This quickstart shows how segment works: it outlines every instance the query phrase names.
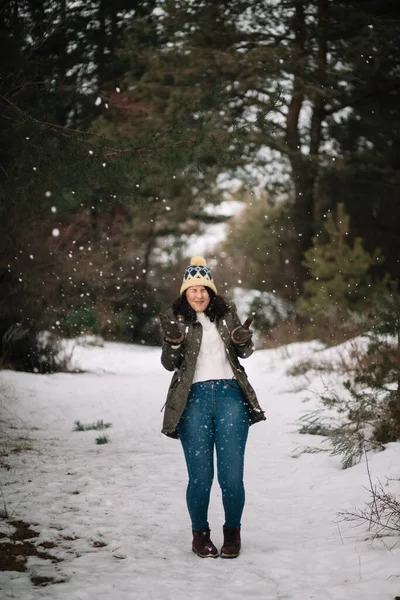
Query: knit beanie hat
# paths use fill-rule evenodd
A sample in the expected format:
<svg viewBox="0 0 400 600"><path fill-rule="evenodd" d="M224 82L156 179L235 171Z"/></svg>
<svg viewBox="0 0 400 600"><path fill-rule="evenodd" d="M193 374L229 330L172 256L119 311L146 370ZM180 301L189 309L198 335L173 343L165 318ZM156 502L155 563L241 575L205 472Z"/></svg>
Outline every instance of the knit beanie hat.
<svg viewBox="0 0 400 600"><path fill-rule="evenodd" d="M211 288L217 295L217 290L215 286L211 272L207 265L206 260L201 256L194 256L191 261L190 265L185 270L183 278L183 282L180 291L180 295L190 287L197 286L205 286Z"/></svg>

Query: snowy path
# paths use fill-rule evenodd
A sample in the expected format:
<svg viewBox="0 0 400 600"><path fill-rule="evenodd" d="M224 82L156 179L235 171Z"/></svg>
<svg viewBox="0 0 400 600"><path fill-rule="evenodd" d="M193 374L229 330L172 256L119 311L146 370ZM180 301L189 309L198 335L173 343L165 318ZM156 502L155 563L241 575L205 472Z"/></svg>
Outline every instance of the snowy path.
<svg viewBox="0 0 400 600"><path fill-rule="evenodd" d="M294 392L294 381L286 376L286 369L305 352L312 353L312 345L292 346L290 357L281 350L258 352L244 363L269 420L251 427L247 449L246 480L247 501L242 524L243 552L237 560L200 559L190 552L191 534L185 503L186 470L179 442L161 435L161 411L170 376L159 364L160 350L106 343L105 348L76 348L76 361L90 373L41 376L9 372L0 372L0 390L13 399L0 409L12 417L16 428L7 433L13 445L19 436L29 436L31 450L6 457L11 469L2 474L1 492L8 511L17 518L36 524L41 536L34 542L51 541L58 543L51 553L65 560L56 565L30 558L30 572L55 575L62 583L34 588L27 573L0 572L0 598L68 600L187 600L245 600L249 599L280 600L391 600L400 593L400 542L389 552L383 544L366 542L366 530L335 522L337 511L362 505L369 497L363 486L369 485L364 464L342 472L339 459L322 454L295 456L296 447L317 441L297 434L295 421L304 408L305 392ZM372 475L383 480L400 477L400 444L393 444L384 452L369 458ZM223 515L219 489L215 481L212 494L210 518L213 542L221 546ZM90 424L100 419L113 424L106 432L111 442L96 446L97 431L72 432L75 420ZM94 542L104 542L104 547L93 547Z"/></svg>

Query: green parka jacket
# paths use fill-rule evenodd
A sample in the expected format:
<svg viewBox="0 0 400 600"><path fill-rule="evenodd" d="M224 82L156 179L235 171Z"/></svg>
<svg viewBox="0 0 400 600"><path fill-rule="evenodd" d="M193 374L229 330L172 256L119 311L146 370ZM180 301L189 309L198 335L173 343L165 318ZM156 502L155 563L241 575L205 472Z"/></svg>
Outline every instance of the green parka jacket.
<svg viewBox="0 0 400 600"><path fill-rule="evenodd" d="M177 348L164 341L162 348L161 362L166 369L174 372L167 395L162 431L166 435L173 438L178 438L177 427L185 408L194 376L196 364L202 338L202 325L198 322L187 322L182 315L175 315L171 308L164 314L168 319L178 321L184 330L185 339ZM237 358L247 358L253 353L254 349L252 341L243 346L236 345L232 342L230 334L233 329L241 325L234 303L228 303L228 310L222 318L216 320L217 328L225 345L229 362L233 370L234 377L238 382L249 408L250 424L265 420L264 412L260 407L255 392L249 382L245 371Z"/></svg>

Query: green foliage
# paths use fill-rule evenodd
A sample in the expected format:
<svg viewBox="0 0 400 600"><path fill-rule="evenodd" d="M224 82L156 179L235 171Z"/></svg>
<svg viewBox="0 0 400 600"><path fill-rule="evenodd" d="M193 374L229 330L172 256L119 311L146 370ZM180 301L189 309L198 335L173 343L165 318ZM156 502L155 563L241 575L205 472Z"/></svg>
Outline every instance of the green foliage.
<svg viewBox="0 0 400 600"><path fill-rule="evenodd" d="M366 450L383 450L382 443L372 436L374 424L381 409L381 401L378 396L364 393L357 391L348 380L344 385L346 391L340 393L328 392L320 397L321 408L306 413L299 419L300 427L299 432L303 434L318 435L326 437L331 447L330 454L334 456L341 456L341 463L344 470L358 463Z"/></svg>
<svg viewBox="0 0 400 600"><path fill-rule="evenodd" d="M135 35L126 44L133 66L127 78L137 102L144 102L149 120L186 119L189 155L210 141L216 150L198 166L216 164L223 172L234 173L253 185L258 177L266 182L270 194L288 194L292 203L291 220L284 235L291 248L285 285L301 290L305 273L301 266L304 251L311 247L313 234L319 231L323 213L336 206L337 198L345 198L346 207L357 223L356 234L364 240L368 238L367 250L372 255L376 246L382 247L392 275L399 274L395 244L400 215L395 199L399 191L399 34L399 16L394 2L386 3L384 8L379 0L360 3L356 0L320 1L254 2L235 0L227 4L208 0L193 4L183 1L159 2L162 9L157 45L152 34L150 43L138 53ZM143 22L142 31L156 30L155 24ZM372 245L377 234L381 243Z"/></svg>
<svg viewBox="0 0 400 600"><path fill-rule="evenodd" d="M24 324L35 335L35 329L56 326L69 334L84 331L98 331L114 339L156 341L152 316L158 312L148 285L139 308L118 293L125 285L127 290L145 287L152 264L152 257L157 245L180 243L180 236L198 230L205 201L199 166L210 161L210 149L205 142L190 146L185 138L186 122L164 121L162 115L152 120L136 109L135 100L125 105L126 97L110 90L122 84L127 66L118 52L118 45L130 25L147 22L147 35L140 26L135 29L143 44L157 44L149 17L154 7L154 2L142 2L132 11L131 3L123 1L112 7L96 0L88 6L66 4L61 8L46 0L23 8L16 1L0 9L1 48L4 71L0 84L1 127L0 186L0 338L16 321ZM207 201L220 200L218 192L207 190ZM153 307L146 316L142 307L146 304ZM97 97L103 99L100 107L95 101ZM193 181L199 182L195 193Z"/></svg>
<svg viewBox="0 0 400 600"><path fill-rule="evenodd" d="M304 283L304 295L296 302L296 310L299 315L306 318L328 319L332 317L341 318L348 310L361 311L367 298L371 295L370 284L367 275L371 267L379 258L379 251L372 256L364 250L361 238L356 237L351 244L350 220L344 209L343 204L338 204L336 214L329 213L325 225L325 235L313 237L313 247L305 253L304 265L310 273L310 278Z"/></svg>
<svg viewBox="0 0 400 600"><path fill-rule="evenodd" d="M65 316L64 325L74 337L84 333L90 333L95 334L98 332L97 327L97 319L95 311L93 307L78 307Z"/></svg>
<svg viewBox="0 0 400 600"><path fill-rule="evenodd" d="M343 393L328 393L319 397L322 408L303 414L300 432L327 436L332 447L331 455L341 455L343 468L350 467L358 462L366 450L384 449L384 444L400 440L400 295L397 287L393 286L391 291L376 301L375 310L366 335L369 341L368 346L364 354L357 359L353 379L345 381Z"/></svg>
<svg viewBox="0 0 400 600"><path fill-rule="evenodd" d="M142 303L148 305L171 294L167 281L160 283L165 255L178 256L188 236L219 218L208 215L206 207L225 199L218 184L235 176L252 187L265 181L271 198L288 198L274 211L258 212L231 242L227 267L240 274L246 285L294 299L301 290L305 272L300 263L320 225L321 215L341 197L371 257L378 238L391 275L398 276L397 233L400 227L399 193L399 19L395 5L374 0L361 4L355 0L263 2L237 0L227 3L154 0L57 4L51 0L27 3L11 0L0 7L0 45L2 65L0 91L0 338L15 322L31 329L57 327L67 313L85 308L96 313L96 326L103 335L154 343L156 336L152 313L144 314L119 293L138 281L148 287Z"/></svg>
<svg viewBox="0 0 400 600"><path fill-rule="evenodd" d="M253 328L256 330L266 334L280 321L288 318L293 315L291 309L288 303L285 303L281 300L270 295L260 293L256 295L250 304L249 309L249 313L254 315Z"/></svg>
<svg viewBox="0 0 400 600"><path fill-rule="evenodd" d="M228 231L225 240L219 245L218 249L223 258L224 263L222 271L215 270L219 280L226 281L231 286L236 284L239 276L245 288L266 291L275 290L280 297L293 300L296 296L297 291L293 285L294 275L294 244L290 203L283 199L275 204L271 201L265 193L249 193L245 187L233 196L234 200L244 202L244 208L238 215L231 218L228 224Z"/></svg>
<svg viewBox="0 0 400 600"><path fill-rule="evenodd" d="M362 362L355 378L355 382L375 392L383 394L387 409L382 413L379 427L376 434L382 442L394 441L400 438L400 295L398 285L393 283L390 290L383 296L376 299L373 326L365 335L369 341L364 363Z"/></svg>
<svg viewBox="0 0 400 600"><path fill-rule="evenodd" d="M138 343L145 343L151 345L157 345L160 341L159 326L156 317L160 311L161 307L160 302L150 284L143 283L140 285L135 285L125 291L125 300L123 306L119 301L114 310L121 311L121 337L127 341Z"/></svg>
<svg viewBox="0 0 400 600"><path fill-rule="evenodd" d="M15 323L6 331L1 340L0 351L0 368L3 367L35 373L45 374L59 372L70 372L71 353L66 350L61 340L56 334L48 332L37 333L31 326L25 326L20 323Z"/></svg>
<svg viewBox="0 0 400 600"><path fill-rule="evenodd" d="M338 118L327 117L327 132L335 149L335 160L328 163L322 172L319 187L321 198L330 200L324 206L333 208L336 198L340 198L349 213L356 233L362 237L364 246L371 254L378 246L385 258L384 266L377 265L377 271L382 277L386 271L395 279L400 275L397 251L400 216L398 201L400 186L399 158L400 154L400 101L398 80L400 72L398 68L399 50L399 17L397 4L392 0L383 4L378 0L360 3L356 1L340 3L347 12L342 24L344 30L352 34L344 39L340 46L340 51L345 62L349 61L354 65L349 82L348 94L360 100L355 102L352 110Z"/></svg>

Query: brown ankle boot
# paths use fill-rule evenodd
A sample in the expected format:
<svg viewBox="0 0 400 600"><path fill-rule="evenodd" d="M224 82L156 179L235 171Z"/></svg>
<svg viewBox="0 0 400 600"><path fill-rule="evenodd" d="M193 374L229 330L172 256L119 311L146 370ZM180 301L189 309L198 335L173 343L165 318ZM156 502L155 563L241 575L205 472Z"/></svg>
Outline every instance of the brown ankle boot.
<svg viewBox="0 0 400 600"><path fill-rule="evenodd" d="M241 541L240 528L232 528L224 526L223 528L224 538L224 542L220 554L221 558L235 558L239 555L241 547Z"/></svg>
<svg viewBox="0 0 400 600"><path fill-rule="evenodd" d="M193 534L192 551L202 558L210 557L214 558L218 557L218 551L210 539L210 528L205 530L193 530Z"/></svg>

